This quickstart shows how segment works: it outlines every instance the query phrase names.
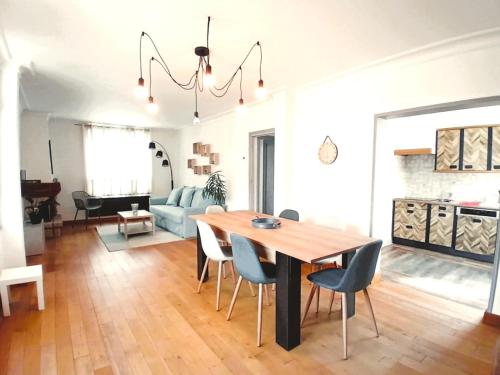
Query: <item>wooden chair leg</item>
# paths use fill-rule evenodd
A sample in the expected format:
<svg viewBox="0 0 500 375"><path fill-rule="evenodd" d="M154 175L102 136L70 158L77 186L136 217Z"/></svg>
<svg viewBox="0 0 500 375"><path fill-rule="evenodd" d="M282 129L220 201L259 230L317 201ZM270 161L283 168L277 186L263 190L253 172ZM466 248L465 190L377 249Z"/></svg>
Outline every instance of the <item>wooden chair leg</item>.
<svg viewBox="0 0 500 375"><path fill-rule="evenodd" d="M316 314L320 313L319 312L319 308L320 294L320 288L318 285L316 295Z"/></svg>
<svg viewBox="0 0 500 375"><path fill-rule="evenodd" d="M251 292L251 294L254 298L256 295L254 290L253 287L252 283L249 281L248 280L248 284Z"/></svg>
<svg viewBox="0 0 500 375"><path fill-rule="evenodd" d="M302 327L304 323L313 298L317 287L315 284L313 284L307 301L304 314L302 319L301 326Z"/></svg>
<svg viewBox="0 0 500 375"><path fill-rule="evenodd" d="M328 312L329 316L331 314L333 302L334 302L335 292L336 291L332 290L330 299L329 310L329 314Z"/></svg>
<svg viewBox="0 0 500 375"><path fill-rule="evenodd" d="M276 283L273 283L272 286L272 291L275 291L276 289Z"/></svg>
<svg viewBox="0 0 500 375"><path fill-rule="evenodd" d="M264 285L265 292L266 304L268 306L270 306L270 297L267 283L266 285Z"/></svg>
<svg viewBox="0 0 500 375"><path fill-rule="evenodd" d="M218 264L218 275L217 284L216 303L216 311L219 311L220 309L220 290L222 278L223 266L223 261L219 261Z"/></svg>
<svg viewBox="0 0 500 375"><path fill-rule="evenodd" d="M226 271L226 264L225 262L221 262L223 263L222 268L222 274L224 279L226 279L227 276Z"/></svg>
<svg viewBox="0 0 500 375"><path fill-rule="evenodd" d="M233 261L230 261L230 269L232 277L233 284L236 284L236 279L234 265Z"/></svg>
<svg viewBox="0 0 500 375"><path fill-rule="evenodd" d="M379 333L375 317L373 309L369 295L367 289L363 289L364 295L367 301L370 311L374 326L376 333L376 337L379 337Z"/></svg>
<svg viewBox="0 0 500 375"><path fill-rule="evenodd" d="M232 312L234 307L237 296L238 293L241 285L242 279L243 279L242 276L239 276L233 295L229 309L226 319L229 321L231 317Z"/></svg>
<svg viewBox="0 0 500 375"><path fill-rule="evenodd" d="M263 285L261 282L259 285L258 307L258 311L257 332L257 346L260 347L261 345L262 325L262 312L263 292Z"/></svg>
<svg viewBox="0 0 500 375"><path fill-rule="evenodd" d="M199 283L197 291L197 293L200 293L202 284L206 274L208 268L209 262L209 258L207 257L202 273Z"/></svg>
<svg viewBox="0 0 500 375"><path fill-rule="evenodd" d="M343 333L343 356L344 360L346 360L348 355L347 346L348 337L346 336L348 335L347 328L347 295L346 293L342 293L342 313Z"/></svg>

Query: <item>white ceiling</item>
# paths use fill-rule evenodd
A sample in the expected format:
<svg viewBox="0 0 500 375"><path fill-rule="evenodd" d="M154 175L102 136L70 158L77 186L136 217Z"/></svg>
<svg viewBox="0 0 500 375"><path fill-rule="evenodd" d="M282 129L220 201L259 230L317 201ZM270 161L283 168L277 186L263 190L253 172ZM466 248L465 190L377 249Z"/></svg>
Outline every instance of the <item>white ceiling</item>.
<svg viewBox="0 0 500 375"><path fill-rule="evenodd" d="M138 78L138 45L140 32L144 30L152 35L174 74L184 81L195 70L197 61L192 48L205 43L206 17L212 16L211 33L212 65L219 82L225 80L238 65L252 43L260 39L264 48L263 78L268 88L284 87L316 80L382 58L432 43L474 32L500 26L500 1L496 0L263 0L146 0L140 1L118 0L0 0L3 31L13 58L23 63L32 63L33 73L23 74L22 84L30 109L51 112L55 116L84 120L146 126L176 126L190 123L194 109L194 95L175 86L156 68L153 93L160 105L159 114L149 115L145 110L144 103L134 97L133 90ZM236 84L224 99L215 99L204 93L199 99L199 111L202 118L229 110L237 104L238 96ZM249 60L245 73L244 96L247 102L253 101L253 92L258 79L258 54Z"/></svg>

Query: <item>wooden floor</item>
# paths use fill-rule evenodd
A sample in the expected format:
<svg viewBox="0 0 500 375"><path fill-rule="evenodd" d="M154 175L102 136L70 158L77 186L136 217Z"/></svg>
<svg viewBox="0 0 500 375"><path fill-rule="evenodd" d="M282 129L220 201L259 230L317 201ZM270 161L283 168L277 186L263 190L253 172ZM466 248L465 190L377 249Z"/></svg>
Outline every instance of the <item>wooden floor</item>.
<svg viewBox="0 0 500 375"><path fill-rule="evenodd" d="M32 284L13 287L12 317L0 319L0 374L160 374L387 374L490 374L494 344L500 330L480 324L482 312L387 281L382 281L371 288L371 295L381 334L376 340L363 294L358 295L357 316L349 321L350 360L342 360L340 301L336 298L333 315L327 316L328 295L322 293L319 316L311 315L302 331L302 345L288 353L274 342L274 305L264 308L263 347L256 348L257 298L251 297L248 287L243 285L230 323L224 320L232 291L231 278L223 280L222 311L215 312L215 268L211 269L212 276L200 295L195 293L195 243L191 240L110 253L106 250L93 229L76 231L67 230L61 239L48 240L48 249L43 256L31 257L30 264L42 263L44 267L46 311L36 311L36 293ZM309 283L303 282L303 302L309 291Z"/></svg>

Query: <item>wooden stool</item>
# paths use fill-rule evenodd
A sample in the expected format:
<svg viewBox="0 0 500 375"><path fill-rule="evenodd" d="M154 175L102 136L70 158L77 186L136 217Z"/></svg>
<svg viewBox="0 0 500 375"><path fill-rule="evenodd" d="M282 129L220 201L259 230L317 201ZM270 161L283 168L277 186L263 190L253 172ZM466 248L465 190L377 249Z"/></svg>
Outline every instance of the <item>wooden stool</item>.
<svg viewBox="0 0 500 375"><path fill-rule="evenodd" d="M35 282L37 287L38 307L39 310L44 310L43 274L41 265L34 265L36 266L31 266L12 268L2 270L0 274L0 294L4 316L10 316L10 286L13 285L31 282Z"/></svg>

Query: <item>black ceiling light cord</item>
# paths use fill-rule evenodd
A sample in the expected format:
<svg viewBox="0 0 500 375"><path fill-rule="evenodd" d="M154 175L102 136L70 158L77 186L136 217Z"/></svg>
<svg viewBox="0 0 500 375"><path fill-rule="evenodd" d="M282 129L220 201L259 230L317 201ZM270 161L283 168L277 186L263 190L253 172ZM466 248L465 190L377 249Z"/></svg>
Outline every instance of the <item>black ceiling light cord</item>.
<svg viewBox="0 0 500 375"><path fill-rule="evenodd" d="M239 102L241 105L243 100L242 93L243 77L242 70L243 66L255 48L258 47L260 55L259 66L259 80L257 86L257 90L264 90L264 83L262 79L262 58L263 56L261 43L258 41L252 45L245 57L234 72L224 84L220 86L215 86L215 80L213 76L213 69L210 60L209 38L211 17L208 17L207 24L207 33L206 46L200 46L195 48L195 54L199 57L197 67L194 73L187 82L182 83L175 78L152 38L147 32L142 32L140 38L140 51L139 55L140 65L140 71L139 86L144 86L142 66L142 39L145 37L150 41L155 53L149 61L149 89L150 93L148 102L153 103L151 92L152 79L151 74L151 66L152 62L158 63L164 71L177 86L185 90L195 90L195 109L193 123L199 123L198 105L198 92L203 92L206 86L213 96L220 98L227 94L236 76L240 71L240 97Z"/></svg>
<svg viewBox="0 0 500 375"><path fill-rule="evenodd" d="M175 188L174 187L174 184L171 160L165 147L160 143L156 141L152 140L149 144L148 148L152 150L156 150L156 145L160 146L163 149L157 151L155 156L158 158L163 158L164 155L165 157L166 158L162 160L162 167L170 167L171 183L171 189Z"/></svg>

